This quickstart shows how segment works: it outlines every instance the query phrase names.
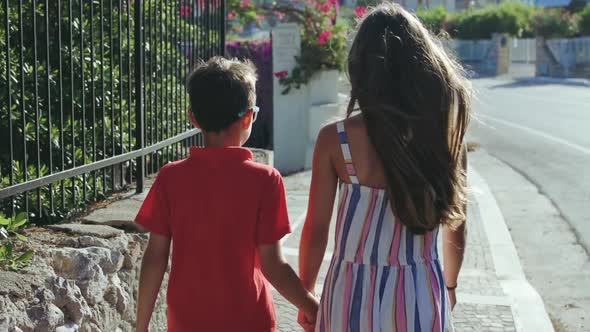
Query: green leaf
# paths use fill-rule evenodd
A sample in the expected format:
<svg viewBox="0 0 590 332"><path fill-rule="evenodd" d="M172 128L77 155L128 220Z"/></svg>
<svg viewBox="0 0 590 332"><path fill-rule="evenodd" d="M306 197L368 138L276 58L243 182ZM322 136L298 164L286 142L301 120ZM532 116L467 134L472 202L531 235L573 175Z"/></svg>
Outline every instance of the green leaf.
<svg viewBox="0 0 590 332"><path fill-rule="evenodd" d="M9 230L11 230L13 231L17 229L27 223L27 220L25 219L21 220L16 220L9 226Z"/></svg>
<svg viewBox="0 0 590 332"><path fill-rule="evenodd" d="M9 225L10 224L10 220L3 217L0 217L0 225L5 226Z"/></svg>
<svg viewBox="0 0 590 332"><path fill-rule="evenodd" d="M28 261L33 257L34 253L34 251L33 250L29 250L27 251L15 260L19 263L24 263Z"/></svg>
<svg viewBox="0 0 590 332"><path fill-rule="evenodd" d="M18 214L17 215L14 220L18 222L19 221L25 220L26 222L27 218L27 214L26 212L22 212Z"/></svg>
<svg viewBox="0 0 590 332"><path fill-rule="evenodd" d="M12 252L13 246L11 242L9 242L4 245L5 249L5 257L10 258L12 256Z"/></svg>
<svg viewBox="0 0 590 332"><path fill-rule="evenodd" d="M4 259L7 255L8 251L6 243L5 245L0 246L0 259Z"/></svg>
<svg viewBox="0 0 590 332"><path fill-rule="evenodd" d="M16 237L21 241L27 241L27 237L21 234L15 233Z"/></svg>

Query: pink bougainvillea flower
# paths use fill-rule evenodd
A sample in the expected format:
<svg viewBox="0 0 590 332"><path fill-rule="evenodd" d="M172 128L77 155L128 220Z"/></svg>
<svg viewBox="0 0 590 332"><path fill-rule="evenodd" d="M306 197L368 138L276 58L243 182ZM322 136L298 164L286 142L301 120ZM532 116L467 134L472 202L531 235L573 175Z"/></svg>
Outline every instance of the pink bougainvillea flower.
<svg viewBox="0 0 590 332"><path fill-rule="evenodd" d="M318 39L318 44L323 45L327 43L331 38L332 36L332 32L328 30L326 30L321 33Z"/></svg>
<svg viewBox="0 0 590 332"><path fill-rule="evenodd" d="M250 1L248 0L242 0L242 2L240 4L240 8L245 8L250 6Z"/></svg>
<svg viewBox="0 0 590 332"><path fill-rule="evenodd" d="M284 78L288 76L288 71L286 70L282 70L284 71L281 71L274 73L274 76L280 79Z"/></svg>
<svg viewBox="0 0 590 332"><path fill-rule="evenodd" d="M320 11L322 11L324 13L329 13L332 7L332 5L328 3L324 5L322 5L319 7Z"/></svg>
<svg viewBox="0 0 590 332"><path fill-rule="evenodd" d="M303 2L309 7L313 8L316 7L314 8L319 8L320 3L318 1L312 0L307 0Z"/></svg>
<svg viewBox="0 0 590 332"><path fill-rule="evenodd" d="M186 5L184 5L180 7L180 11L181 17L185 18L190 17L191 9L191 7Z"/></svg>
<svg viewBox="0 0 590 332"><path fill-rule="evenodd" d="M275 11L273 12L276 18L280 21L284 20L285 14L279 11Z"/></svg>
<svg viewBox="0 0 590 332"><path fill-rule="evenodd" d="M367 12L367 11L366 7L362 6L357 6L354 11L355 15L357 18L361 18L365 16Z"/></svg>
<svg viewBox="0 0 590 332"><path fill-rule="evenodd" d="M228 20L232 20L236 18L237 14L235 10L232 10L231 12L227 14L227 18Z"/></svg>

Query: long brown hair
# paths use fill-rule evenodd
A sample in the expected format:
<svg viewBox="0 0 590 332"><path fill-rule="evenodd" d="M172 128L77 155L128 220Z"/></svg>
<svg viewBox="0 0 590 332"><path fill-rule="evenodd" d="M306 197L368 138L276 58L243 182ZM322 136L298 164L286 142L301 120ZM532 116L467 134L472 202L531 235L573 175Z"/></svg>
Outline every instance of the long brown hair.
<svg viewBox="0 0 590 332"><path fill-rule="evenodd" d="M370 11L360 23L349 54L348 67L351 84L351 98L348 109L348 117L354 110L357 102L362 113L370 140L383 164L394 212L401 222L416 233L423 233L446 223L454 226L464 221L465 177L462 166L463 142L470 115L471 87L460 65L447 54L438 40L429 33L416 17L395 3L383 3Z"/></svg>

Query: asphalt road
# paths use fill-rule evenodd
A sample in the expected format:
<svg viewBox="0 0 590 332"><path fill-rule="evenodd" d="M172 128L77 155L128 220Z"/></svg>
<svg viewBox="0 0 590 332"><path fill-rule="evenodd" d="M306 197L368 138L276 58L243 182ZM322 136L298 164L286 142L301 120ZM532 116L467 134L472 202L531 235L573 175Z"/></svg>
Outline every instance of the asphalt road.
<svg viewBox="0 0 590 332"><path fill-rule="evenodd" d="M562 83L538 83L497 79L479 79L473 81L477 92L477 99L474 106L475 116L468 137L470 141L478 142L488 153L509 165L538 187L539 191L550 199L561 215L573 229L580 244L590 251L590 87L574 86Z"/></svg>

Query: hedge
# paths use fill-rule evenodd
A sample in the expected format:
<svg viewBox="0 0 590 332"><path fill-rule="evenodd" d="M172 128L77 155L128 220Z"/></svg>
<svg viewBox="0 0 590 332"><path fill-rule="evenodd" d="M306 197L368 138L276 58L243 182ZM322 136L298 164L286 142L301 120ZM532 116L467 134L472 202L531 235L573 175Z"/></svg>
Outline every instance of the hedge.
<svg viewBox="0 0 590 332"><path fill-rule="evenodd" d="M556 9L538 8L521 3L504 2L499 5L490 5L480 9L470 9L452 13L447 12L445 8L439 7L429 10L419 10L416 14L426 27L436 34L445 31L453 38L464 39L490 39L493 33L505 33L515 37L529 37L542 36L550 38L566 38L585 34L590 36L590 5L578 13L571 13L563 9Z"/></svg>
<svg viewBox="0 0 590 332"><path fill-rule="evenodd" d="M579 27L581 33L585 35L590 35L590 4L588 4L579 14L580 18Z"/></svg>
<svg viewBox="0 0 590 332"><path fill-rule="evenodd" d="M423 22L426 27L434 33L437 34L444 30L445 22L447 21L449 14L445 7L440 6L430 10L419 9L416 13L419 19Z"/></svg>
<svg viewBox="0 0 590 332"><path fill-rule="evenodd" d="M551 10L537 10L533 16L533 24L535 28L535 35L547 38L563 38L574 37L579 34L578 19L575 15L573 15L562 9L555 9Z"/></svg>

